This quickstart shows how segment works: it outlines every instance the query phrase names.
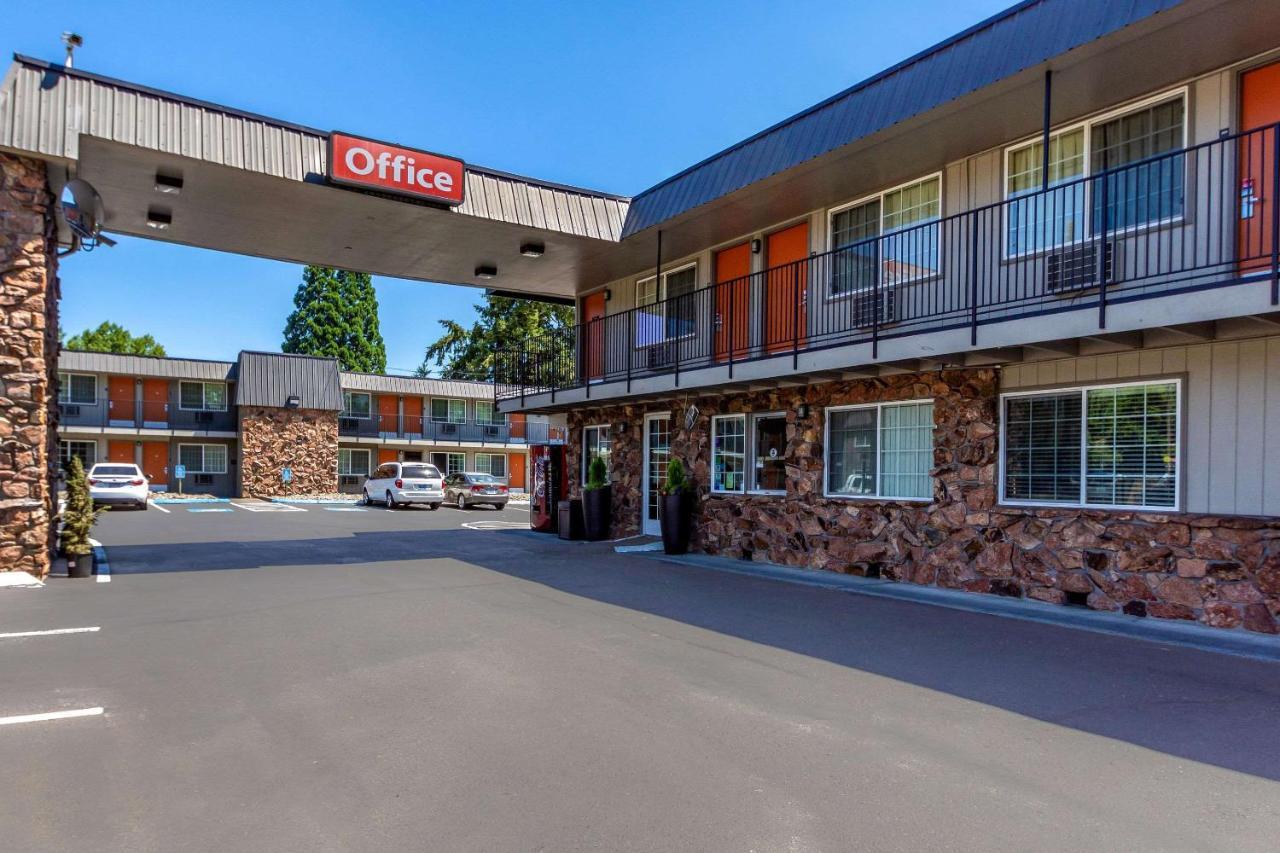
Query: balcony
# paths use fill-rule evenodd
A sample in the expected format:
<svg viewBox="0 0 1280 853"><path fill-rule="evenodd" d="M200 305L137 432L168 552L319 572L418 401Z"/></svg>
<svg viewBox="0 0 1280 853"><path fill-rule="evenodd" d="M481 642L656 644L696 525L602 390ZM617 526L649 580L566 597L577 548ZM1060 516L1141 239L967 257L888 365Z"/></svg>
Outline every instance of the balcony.
<svg viewBox="0 0 1280 853"><path fill-rule="evenodd" d="M59 424L63 427L110 428L137 430L148 429L186 431L200 433L223 432L237 432L238 426L235 411L214 411L179 409L169 405L168 401L148 401L131 398L110 398L88 403L59 402Z"/></svg>
<svg viewBox="0 0 1280 853"><path fill-rule="evenodd" d="M908 352L936 357L983 346L1009 346L1097 333L1108 328L1109 315L1138 328L1191 311L1192 303L1225 317L1275 311L1280 299L1280 204L1280 159L1280 124L1160 155L943 218L906 227L811 257L581 324L554 335L543 334L495 352L495 381L500 401L546 395L538 404L555 403L557 393L579 388L566 402L601 396L657 391L680 385L682 375L698 371L701 385L747 378L867 364Z"/></svg>
<svg viewBox="0 0 1280 853"><path fill-rule="evenodd" d="M351 417L344 415L339 417L339 435L343 437L378 440L420 441L439 444L462 443L489 445L547 443L556 439L563 440L562 430L544 423L488 424L440 422L421 417L401 417L394 415L375 415L368 417Z"/></svg>

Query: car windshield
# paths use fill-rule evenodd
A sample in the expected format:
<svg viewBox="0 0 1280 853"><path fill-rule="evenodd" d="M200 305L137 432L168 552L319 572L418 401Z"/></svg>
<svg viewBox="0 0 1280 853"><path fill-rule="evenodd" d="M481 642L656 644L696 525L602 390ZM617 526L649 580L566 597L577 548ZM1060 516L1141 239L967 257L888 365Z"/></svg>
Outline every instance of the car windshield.
<svg viewBox="0 0 1280 853"><path fill-rule="evenodd" d="M439 471L434 466L428 465L404 465L402 469L402 477L406 479L425 478L438 478L441 476Z"/></svg>
<svg viewBox="0 0 1280 853"><path fill-rule="evenodd" d="M471 482L478 484L494 484L499 482L499 480L493 476L488 474L471 474L467 475Z"/></svg>
<svg viewBox="0 0 1280 853"><path fill-rule="evenodd" d="M93 476L136 476L138 472L135 466L113 465L106 466L95 466L91 472Z"/></svg>

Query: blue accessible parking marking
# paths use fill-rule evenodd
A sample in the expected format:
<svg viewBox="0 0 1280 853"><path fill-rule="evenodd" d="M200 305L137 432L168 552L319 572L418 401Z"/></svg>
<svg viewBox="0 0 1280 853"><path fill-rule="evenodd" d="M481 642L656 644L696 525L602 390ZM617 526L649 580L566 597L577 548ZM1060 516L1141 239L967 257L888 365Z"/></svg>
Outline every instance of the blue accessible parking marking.
<svg viewBox="0 0 1280 853"><path fill-rule="evenodd" d="M367 510L363 507L353 506L327 506L322 508L327 511L346 512L364 512Z"/></svg>
<svg viewBox="0 0 1280 853"><path fill-rule="evenodd" d="M217 508L188 508L187 511L193 513L226 513L233 512L233 509L219 507Z"/></svg>

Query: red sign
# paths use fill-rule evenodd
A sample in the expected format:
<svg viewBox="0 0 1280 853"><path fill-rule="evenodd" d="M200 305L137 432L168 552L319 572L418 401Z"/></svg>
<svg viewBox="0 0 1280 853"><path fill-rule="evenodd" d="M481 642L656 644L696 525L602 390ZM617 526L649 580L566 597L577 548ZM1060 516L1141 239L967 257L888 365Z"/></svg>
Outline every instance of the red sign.
<svg viewBox="0 0 1280 853"><path fill-rule="evenodd" d="M333 131L329 138L328 179L334 183L377 190L457 205L464 200L464 161L426 152L378 142Z"/></svg>

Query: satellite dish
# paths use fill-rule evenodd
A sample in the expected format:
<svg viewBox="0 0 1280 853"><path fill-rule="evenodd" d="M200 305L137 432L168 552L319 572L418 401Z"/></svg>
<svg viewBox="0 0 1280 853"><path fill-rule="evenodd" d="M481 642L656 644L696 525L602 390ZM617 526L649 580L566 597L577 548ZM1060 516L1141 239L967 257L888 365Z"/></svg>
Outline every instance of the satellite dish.
<svg viewBox="0 0 1280 853"><path fill-rule="evenodd" d="M60 201L64 219L72 233L81 241L83 248L90 250L100 243L110 246L116 243L100 235L101 221L105 216L101 198L93 186L83 179L76 178L68 182L63 188Z"/></svg>

